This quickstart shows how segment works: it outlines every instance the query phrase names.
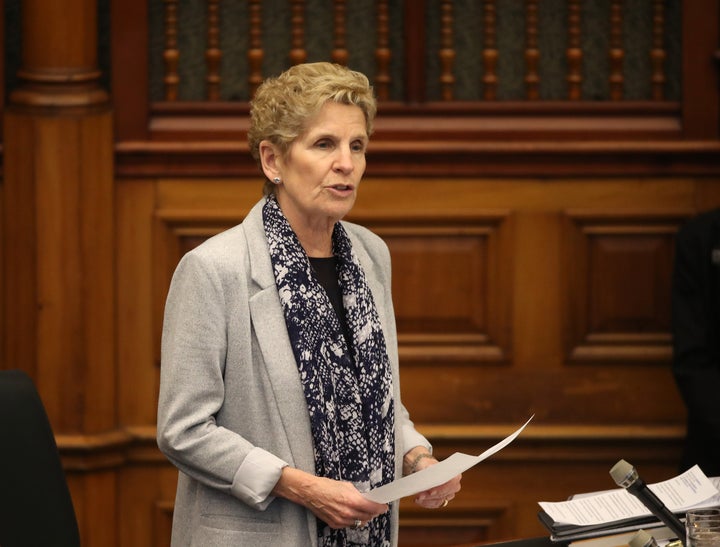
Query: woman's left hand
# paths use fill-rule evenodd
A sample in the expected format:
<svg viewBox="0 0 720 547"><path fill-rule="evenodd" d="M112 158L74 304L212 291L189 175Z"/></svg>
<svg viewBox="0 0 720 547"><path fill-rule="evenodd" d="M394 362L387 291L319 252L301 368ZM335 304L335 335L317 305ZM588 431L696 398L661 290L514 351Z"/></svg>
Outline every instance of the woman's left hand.
<svg viewBox="0 0 720 547"><path fill-rule="evenodd" d="M462 474L457 476L443 484L417 494L414 500L416 504L429 509L435 509L444 507L454 498L456 494L461 488L461 482ZM414 471L418 471L435 464L440 463L433 457L424 457L418 461Z"/></svg>

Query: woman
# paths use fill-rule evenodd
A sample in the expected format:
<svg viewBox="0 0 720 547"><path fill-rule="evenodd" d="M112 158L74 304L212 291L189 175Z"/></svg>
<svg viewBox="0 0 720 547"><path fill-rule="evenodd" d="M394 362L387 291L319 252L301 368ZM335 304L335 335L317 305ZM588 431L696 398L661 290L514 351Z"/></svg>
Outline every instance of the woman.
<svg viewBox="0 0 720 547"><path fill-rule="evenodd" d="M380 504L365 499L361 493L436 463L427 440L415 430L400 399L396 334L390 290L390 257L386 245L366 228L340 221L352 208L365 167L365 153L377 106L366 76L329 62L298 65L259 86L251 107L250 147L266 178L263 198L239 225L212 238L183 257L172 280L165 311L158 421L158 446L180 470L173 525L173 545L224 546L397 545L398 503ZM417 496L415 501L426 508L444 507L460 488L459 477Z"/></svg>

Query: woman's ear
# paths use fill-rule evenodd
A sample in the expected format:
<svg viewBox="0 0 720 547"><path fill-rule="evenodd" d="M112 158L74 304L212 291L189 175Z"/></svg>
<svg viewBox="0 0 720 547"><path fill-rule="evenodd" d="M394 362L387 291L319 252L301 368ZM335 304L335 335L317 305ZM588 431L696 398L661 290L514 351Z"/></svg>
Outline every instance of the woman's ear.
<svg viewBox="0 0 720 547"><path fill-rule="evenodd" d="M259 153L263 172L268 179L273 180L276 176L281 178L280 169L280 162L281 158L276 146L267 140L262 140L259 145Z"/></svg>

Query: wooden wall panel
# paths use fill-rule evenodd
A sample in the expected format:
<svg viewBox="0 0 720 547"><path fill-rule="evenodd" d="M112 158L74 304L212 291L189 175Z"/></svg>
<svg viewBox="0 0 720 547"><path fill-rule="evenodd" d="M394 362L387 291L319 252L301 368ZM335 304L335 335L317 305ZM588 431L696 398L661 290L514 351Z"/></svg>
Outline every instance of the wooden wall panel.
<svg viewBox="0 0 720 547"><path fill-rule="evenodd" d="M154 263L153 226L155 186L153 180L129 180L116 185L116 262L118 271L117 282L118 315L117 336L117 360L120 365L117 390L119 403L118 408L120 422L129 425L154 426L156 419L156 408L151 402L157 398L159 377L158 342L158 332L153 321L153 288L150 282Z"/></svg>
<svg viewBox="0 0 720 547"><path fill-rule="evenodd" d="M691 212L687 210L660 212L648 211L640 214L619 210L611 212L587 213L580 211L566 212L567 217L564 258L566 277L566 309L569 358L573 361L626 362L631 361L668 362L671 355L670 318L670 291L674 251L674 235L679 225Z"/></svg>
<svg viewBox="0 0 720 547"><path fill-rule="evenodd" d="M511 288L501 270L508 270L508 260L511 256L507 248L512 241L504 234L509 230L505 212L480 211L474 214L450 215L427 215L412 218L401 216L390 219L382 219L358 216L353 219L379 234L388 244L393 260L393 294L402 361L415 363L442 361L476 362L481 360L502 361L508 358Z"/></svg>
<svg viewBox="0 0 720 547"><path fill-rule="evenodd" d="M426 511L403 499L401 506L402 546L463 544L546 534L536 517L538 500L560 500L575 492L613 488L608 469L621 457L633 462L650 481L662 480L675 474L683 432L684 410L669 371L669 289L673 234L680 222L701 207L720 205L717 181L690 178L656 179L582 179L382 178L370 176L364 180L356 206L348 218L374 229L388 243L394 260L393 288L400 335L401 372L404 401L421 431L430 437L440 458L457 451L478 454L508 434L533 413L536 419L513 444L465 474L462 493L443 511ZM132 440L119 484L120 546L168 546L176 472L157 450L154 439L160 332L164 300L172 271L182 254L210 236L239 222L261 195L260 177L216 179L193 178L123 179L117 181L118 375L122 423Z"/></svg>
<svg viewBox="0 0 720 547"><path fill-rule="evenodd" d="M121 471L121 486L119 499L124 525L120 530L119 545L143 547L169 546L172 516L172 508L175 496L176 474L175 469L168 466L159 467L147 462L143 465L130 466Z"/></svg>

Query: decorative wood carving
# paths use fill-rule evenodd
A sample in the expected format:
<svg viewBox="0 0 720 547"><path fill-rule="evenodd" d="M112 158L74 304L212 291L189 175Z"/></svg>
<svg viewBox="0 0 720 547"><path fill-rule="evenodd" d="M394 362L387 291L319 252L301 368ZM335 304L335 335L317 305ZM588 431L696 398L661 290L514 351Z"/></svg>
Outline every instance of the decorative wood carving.
<svg viewBox="0 0 720 547"><path fill-rule="evenodd" d="M40 5L31 3L22 7L22 41L23 52L21 65L17 70L18 85L9 94L9 106L28 108L32 111L36 109L55 108L70 112L74 109L83 114L91 110L105 111L109 102L108 94L99 83L101 73L97 66L97 34L91 37L86 34L96 30L95 26L97 6L87 0L67 0L62 3L49 6L40 13L33 9ZM76 14L82 12L84 16L68 23ZM52 33L47 29L52 24Z"/></svg>
<svg viewBox="0 0 720 547"><path fill-rule="evenodd" d="M333 62L343 65L347 65L348 59L348 51L346 45L346 0L334 0L333 5L333 16L334 24L333 33L334 39L333 48L331 55Z"/></svg>
<svg viewBox="0 0 720 547"><path fill-rule="evenodd" d="M666 54L664 46L664 25L665 21L663 0L654 0L652 6L653 11L652 24L652 33L653 37L652 42L651 58L652 70L652 98L656 101L662 101L664 98L664 86L666 81L665 70L665 64Z"/></svg>
<svg viewBox="0 0 720 547"><path fill-rule="evenodd" d="M538 30L538 15L537 17L538 4L538 0L527 0L526 5L526 43L525 52L526 72L525 79L527 100L539 100L539 84L538 63L540 55L537 42Z"/></svg>
<svg viewBox="0 0 720 547"><path fill-rule="evenodd" d="M392 54L389 44L389 27L388 0L377 0L377 42L375 54L376 63L375 86L377 97L379 101L387 101L390 97L390 87L391 79L389 69Z"/></svg>
<svg viewBox="0 0 720 547"><path fill-rule="evenodd" d="M483 61L484 74L482 79L483 85L483 98L487 101L492 101L496 99L497 89L497 81L496 68L498 53L496 42L496 13L495 0L488 0L483 3L483 30L484 34Z"/></svg>
<svg viewBox="0 0 720 547"><path fill-rule="evenodd" d="M623 62L625 53L623 46L623 20L622 13L624 0L612 0L610 10L610 49L609 53L610 69L609 81L610 87L610 96L611 100L618 101L623 99L624 82L623 69Z"/></svg>
<svg viewBox="0 0 720 547"><path fill-rule="evenodd" d="M179 0L164 0L165 12L165 46L163 54L165 74L163 79L165 86L165 100L171 102L178 100L178 88L179 82L178 67L179 53L177 41L178 23L177 11Z"/></svg>
<svg viewBox="0 0 720 547"><path fill-rule="evenodd" d="M638 123L649 129L644 135L617 130L621 140L679 139L699 145L718 134L716 87L708 84L716 79L715 67L700 61L716 48L718 31L703 26L708 39L698 40L699 33L692 31L715 14L719 6L708 0L699 0L701 5L684 3L680 8L682 15L669 21L664 15L655 19L666 24L655 25L654 54L659 68L661 54L673 54L672 64L667 64L675 73L681 65L683 75L666 75L668 80L682 82L682 95L678 94L678 86L663 86L673 94L672 103L665 99L652 101L666 108L662 124L674 124L680 131L661 135L645 124L648 108L653 106L649 100L627 101L617 120L621 125ZM231 101L239 108L239 115L219 116L215 110L206 115L205 109L217 107L203 100L172 109L163 101L148 104L140 91L147 88L143 83L151 68L140 42L132 33L146 35L145 26L132 20L142 19L143 6L137 6L139 0L127 0L130 16L119 10L113 12L114 25L120 29L113 41L113 52L121 49L133 52L125 55L113 54L113 86L124 99L113 98L118 117L117 127L123 143L132 141L153 142L160 140L207 141L224 142L228 135L225 130L232 128L242 131L245 121L242 102ZM488 113L492 114L493 125L506 124L511 135L505 141L511 145L520 140L540 143L574 140L579 136L565 132L565 118L574 116L568 106L571 101L516 101L500 104L491 99L498 93L495 68L498 52L494 44L494 0L488 0L476 9L483 9L483 43L478 54L484 66L479 93L484 100L455 103L454 118L459 122L473 121L479 128L485 127ZM399 68L387 63L391 78L403 78L395 86L401 94L393 108L403 108L402 118L412 127L413 117L430 120L446 113L434 112L438 104L426 102L426 73L425 8L421 2L405 2L402 6L402 23L403 59L396 62L401 68L397 77L393 69ZM260 16L255 22L257 41L250 37L249 68L250 77L259 80L263 53L260 43ZM681 59L676 47L666 52L662 49L663 41L679 36L683 36ZM379 52L376 61L381 81L383 76L384 32L378 32ZM590 128L578 137L583 140L609 143L607 131L595 136ZM525 107L541 102L543 123L538 125L536 116L524 116ZM582 101L589 111L621 101ZM581 87L578 82L567 82L567 96L579 97ZM453 19L461 20L463 5L453 2ZM584 3L576 1L569 4L568 11L577 15ZM655 71L655 95L659 97L661 72L658 67ZM654 2L653 13L659 14L668 9L661 2ZM392 20L389 25L388 43L394 39L396 23ZM418 134L406 134L406 140L416 143L424 138ZM260 9L260 0L249 0L250 10ZM568 68L577 63L573 63L572 54L582 54L578 45L569 57ZM380 99L385 100L384 82L380 81L378 87ZM378 21L384 20L381 12L384 4L378 0ZM175 132L164 132L168 120L174 126ZM492 141L498 137L491 131L482 138ZM652 161L658 166L664 161L664 156L659 155ZM536 3L540 11L540 2L529 3L530 16ZM591 114L590 119L604 115L602 110ZM523 58L513 58L508 63L523 63ZM554 77L554 71L547 71L542 78ZM465 136L462 131L452 138L462 140ZM633 47L633 43L625 41L624 50ZM586 70L578 70L574 72L579 79ZM167 165L164 158L157 158L157 164ZM134 89L125 82L140 82ZM532 34L532 15L528 20L529 30ZM534 95L533 86L525 83L530 89L530 96ZM249 87L251 96L256 85L252 83ZM572 77L570 69L562 78ZM488 106L498 110L478 110ZM520 158L516 158L511 164L518 165ZM625 88L631 82L625 77ZM138 59L129 64L126 59ZM594 75L591 82L599 82ZM683 27L677 28L680 19ZM609 73L599 77L607 78Z"/></svg>
<svg viewBox="0 0 720 547"><path fill-rule="evenodd" d="M581 4L580 0L568 0L568 46L566 54L567 60L567 64L568 100L580 100L582 97L582 91L581 87L582 83L582 65L583 53L581 47Z"/></svg>
<svg viewBox="0 0 720 547"><path fill-rule="evenodd" d="M441 96L442 100L447 101L453 100L455 77L453 71L453 65L456 53L453 44L453 9L451 0L443 0L441 3L441 34L439 55L441 68L440 82L441 86Z"/></svg>
<svg viewBox="0 0 720 547"><path fill-rule="evenodd" d="M291 49L289 53L289 57L292 65L300 64L305 62L307 58L307 52L305 48L304 34L305 14L305 0L291 0Z"/></svg>
<svg viewBox="0 0 720 547"><path fill-rule="evenodd" d="M251 99L257 88L263 82L262 65L264 54L262 44L262 4L261 0L249 0L249 44L247 57L248 59L248 79L250 94Z"/></svg>
<svg viewBox="0 0 720 547"><path fill-rule="evenodd" d="M205 54L206 62L206 96L209 101L216 101L220 100L220 83L221 79L220 70L220 65L222 54L220 47L220 19L219 14L220 0L207 0L207 46Z"/></svg>

